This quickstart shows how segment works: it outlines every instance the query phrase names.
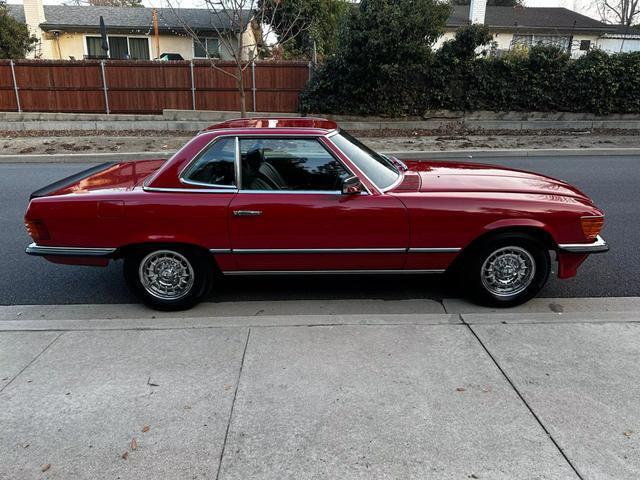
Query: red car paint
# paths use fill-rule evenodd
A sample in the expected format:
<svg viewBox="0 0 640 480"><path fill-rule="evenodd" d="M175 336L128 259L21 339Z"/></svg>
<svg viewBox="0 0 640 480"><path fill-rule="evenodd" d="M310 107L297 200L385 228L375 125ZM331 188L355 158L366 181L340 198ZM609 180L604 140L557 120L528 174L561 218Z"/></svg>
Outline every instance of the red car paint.
<svg viewBox="0 0 640 480"><path fill-rule="evenodd" d="M129 246L148 243L174 243L192 245L210 250L224 274L242 271L445 270L460 253L481 236L500 229L528 228L546 232L553 248L565 244L590 244L581 229L580 217L604 215L587 196L567 183L540 175L507 168L466 163L407 161L408 168L390 190L382 191L330 141L336 123L321 119L255 119L232 121L211 127L192 139L169 160L151 160L119 163L31 199L24 220L44 222L49 238L36 240L40 247L75 247L116 249L107 259L68 255L44 255L51 261L71 264L104 265ZM365 195L301 194L291 191L274 194L232 190L215 192L180 182L179 175L196 154L218 136L316 137L358 177L369 193ZM588 254L563 252L558 255L560 278L572 277ZM235 217L233 210L261 210L261 217ZM368 253L350 252L322 252L321 249L368 249ZM292 249L296 252L235 252L243 250Z"/></svg>

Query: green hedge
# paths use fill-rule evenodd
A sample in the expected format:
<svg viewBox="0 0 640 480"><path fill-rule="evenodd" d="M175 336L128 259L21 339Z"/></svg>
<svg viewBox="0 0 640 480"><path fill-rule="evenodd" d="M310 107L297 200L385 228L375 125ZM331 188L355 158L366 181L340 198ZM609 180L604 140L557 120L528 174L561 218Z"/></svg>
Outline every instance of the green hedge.
<svg viewBox="0 0 640 480"><path fill-rule="evenodd" d="M375 69L370 68L368 78L358 78L359 69L346 64L338 57L330 59L318 69L301 96L301 111L306 112L371 115L419 115L430 109L514 111L546 111L589 112L598 114L617 113L640 113L640 52L612 54L594 50L575 60L555 47L536 46L528 50L508 54L500 58L486 58L468 54L478 46L463 35L429 56L418 67L398 65L394 69L385 64L374 76Z"/></svg>

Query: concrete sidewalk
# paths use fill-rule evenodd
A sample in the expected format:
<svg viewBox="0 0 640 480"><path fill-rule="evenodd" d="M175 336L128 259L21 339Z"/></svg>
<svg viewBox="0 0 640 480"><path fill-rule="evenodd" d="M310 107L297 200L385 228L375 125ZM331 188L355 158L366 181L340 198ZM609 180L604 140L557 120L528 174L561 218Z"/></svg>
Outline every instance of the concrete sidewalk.
<svg viewBox="0 0 640 480"><path fill-rule="evenodd" d="M267 306L257 313L251 301L213 314L215 303L179 315L153 312L138 306L0 306L0 478L218 478L222 479L395 478L569 479L636 478L640 475L640 368L640 300L633 299L540 299L519 308L498 313L453 299L426 305L423 313L404 313L401 304L380 313L349 313L349 305L339 306L344 314L312 306L307 312L326 311L321 315L299 314L300 305Z"/></svg>

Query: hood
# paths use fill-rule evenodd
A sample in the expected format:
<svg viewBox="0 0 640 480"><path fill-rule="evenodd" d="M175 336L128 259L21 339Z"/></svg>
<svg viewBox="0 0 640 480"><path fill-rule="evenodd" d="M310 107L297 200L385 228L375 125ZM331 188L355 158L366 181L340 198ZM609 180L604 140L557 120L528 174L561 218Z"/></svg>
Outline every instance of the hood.
<svg viewBox="0 0 640 480"><path fill-rule="evenodd" d="M71 176L55 182L32 193L31 198L57 195L74 194L82 194L102 190L115 190L131 189L141 184L143 180L160 167L166 160L141 160L121 163L109 162L95 166Z"/></svg>
<svg viewBox="0 0 640 480"><path fill-rule="evenodd" d="M406 176L418 176L420 180L418 190L426 192L478 192L519 193L564 196L574 197L591 202L589 198L578 189L563 181L542 175L519 170L496 166L471 163L406 161L408 169Z"/></svg>

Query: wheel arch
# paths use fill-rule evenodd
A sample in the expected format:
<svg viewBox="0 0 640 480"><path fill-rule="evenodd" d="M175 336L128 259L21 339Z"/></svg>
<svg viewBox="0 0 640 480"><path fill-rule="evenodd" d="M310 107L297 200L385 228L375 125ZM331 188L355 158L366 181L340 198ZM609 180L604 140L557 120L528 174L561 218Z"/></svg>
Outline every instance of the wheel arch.
<svg viewBox="0 0 640 480"><path fill-rule="evenodd" d="M194 243L184 242L141 242L131 243L118 248L113 258L119 258L123 259L135 252L142 249L155 248L177 248L175 247L190 249L198 252L208 259L217 270L220 271L220 267L215 257L215 255L206 248Z"/></svg>
<svg viewBox="0 0 640 480"><path fill-rule="evenodd" d="M557 244L552 235L544 225L539 222L531 223L527 223L504 225L500 224L492 226L492 225L487 226L484 231L465 246L450 265L449 269L454 270L463 264L469 256L475 252L478 246L494 237L504 234L523 234L535 239L545 246L549 250L553 250L557 249Z"/></svg>

